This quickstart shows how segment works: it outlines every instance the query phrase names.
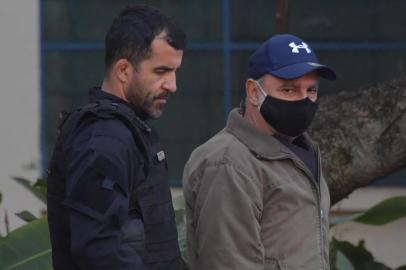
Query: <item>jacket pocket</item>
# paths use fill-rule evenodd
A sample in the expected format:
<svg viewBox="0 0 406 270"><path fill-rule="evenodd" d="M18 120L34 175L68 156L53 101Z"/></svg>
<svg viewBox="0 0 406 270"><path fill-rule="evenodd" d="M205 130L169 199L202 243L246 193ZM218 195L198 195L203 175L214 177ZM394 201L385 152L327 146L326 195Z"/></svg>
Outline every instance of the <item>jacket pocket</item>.
<svg viewBox="0 0 406 270"><path fill-rule="evenodd" d="M145 236L144 227L143 223L141 219L128 219L124 224L122 228L122 242L126 245L127 245L134 250L141 256L139 257L144 257L145 249Z"/></svg>
<svg viewBox="0 0 406 270"><path fill-rule="evenodd" d="M265 261L264 266L264 270L284 270L281 267L281 266L277 259L273 258L266 258Z"/></svg>

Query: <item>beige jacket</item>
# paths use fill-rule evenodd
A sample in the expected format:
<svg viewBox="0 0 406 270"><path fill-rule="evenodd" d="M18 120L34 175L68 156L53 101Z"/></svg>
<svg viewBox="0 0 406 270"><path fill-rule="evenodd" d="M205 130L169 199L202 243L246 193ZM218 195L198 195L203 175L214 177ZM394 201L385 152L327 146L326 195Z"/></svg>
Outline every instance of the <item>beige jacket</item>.
<svg viewBox="0 0 406 270"><path fill-rule="evenodd" d="M186 165L183 177L184 194L187 206L186 212L187 224L187 240L190 265L192 270L259 269L304 270L329 269L328 254L328 214L330 205L329 190L319 169L319 183L315 180L303 162L275 138L264 133L250 124L235 109L230 114L226 127L211 139L194 151ZM306 135L306 138L311 146L317 148Z"/></svg>

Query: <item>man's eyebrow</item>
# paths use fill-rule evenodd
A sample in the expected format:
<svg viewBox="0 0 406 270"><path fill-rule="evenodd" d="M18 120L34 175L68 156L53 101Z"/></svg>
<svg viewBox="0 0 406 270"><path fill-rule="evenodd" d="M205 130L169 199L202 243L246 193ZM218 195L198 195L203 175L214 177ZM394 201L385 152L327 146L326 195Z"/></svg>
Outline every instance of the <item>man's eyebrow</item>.
<svg viewBox="0 0 406 270"><path fill-rule="evenodd" d="M310 88L314 88L318 89L319 85L318 81L317 83L312 84L307 87L309 89Z"/></svg>
<svg viewBox="0 0 406 270"><path fill-rule="evenodd" d="M168 66L159 66L152 68L155 70L170 71L175 69L174 67Z"/></svg>
<svg viewBox="0 0 406 270"><path fill-rule="evenodd" d="M297 88L301 87L299 85L294 83L294 82L287 81L287 82L282 83L280 87L292 87ZM310 85L305 88L318 88L319 84L318 82L315 83Z"/></svg>
<svg viewBox="0 0 406 270"><path fill-rule="evenodd" d="M296 85L292 82L288 81L286 81L282 83L280 87L295 87L296 89L297 85Z"/></svg>

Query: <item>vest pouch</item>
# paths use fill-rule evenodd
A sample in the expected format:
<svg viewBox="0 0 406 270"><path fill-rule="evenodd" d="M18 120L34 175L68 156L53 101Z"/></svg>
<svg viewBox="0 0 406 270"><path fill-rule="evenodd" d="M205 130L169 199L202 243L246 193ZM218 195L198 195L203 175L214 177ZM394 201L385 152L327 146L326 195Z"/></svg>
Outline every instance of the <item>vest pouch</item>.
<svg viewBox="0 0 406 270"><path fill-rule="evenodd" d="M166 168L163 161L151 167L148 173L148 178L143 185L137 189L137 202L140 208L142 214L146 239L145 247L146 251L144 262L152 269L162 269L158 267L161 263L174 260L174 263L179 261L180 253L178 244L174 210L173 209L171 195L168 182Z"/></svg>
<svg viewBox="0 0 406 270"><path fill-rule="evenodd" d="M174 239L169 241L163 242L151 243L147 243L146 247L147 253L144 259L145 263L148 264L154 264L167 261L174 260L178 260L181 256L178 244L177 239Z"/></svg>
<svg viewBox="0 0 406 270"><path fill-rule="evenodd" d="M141 209L144 224L149 225L159 224L174 220L174 214L171 195L167 177L166 169L161 166L152 166L149 171L148 178L145 182L145 186L144 186L137 191L138 203Z"/></svg>
<svg viewBox="0 0 406 270"><path fill-rule="evenodd" d="M143 223L141 219L128 219L124 224L121 229L122 233L122 239L123 244L128 245L131 249L135 250L138 255L142 258L144 257L145 253L145 236L144 227Z"/></svg>
<svg viewBox="0 0 406 270"><path fill-rule="evenodd" d="M137 194L138 196L137 200L141 207L146 207L163 203L170 201L171 201L171 195L170 190L166 183L165 182L163 183L154 185L150 185L142 189L138 190Z"/></svg>

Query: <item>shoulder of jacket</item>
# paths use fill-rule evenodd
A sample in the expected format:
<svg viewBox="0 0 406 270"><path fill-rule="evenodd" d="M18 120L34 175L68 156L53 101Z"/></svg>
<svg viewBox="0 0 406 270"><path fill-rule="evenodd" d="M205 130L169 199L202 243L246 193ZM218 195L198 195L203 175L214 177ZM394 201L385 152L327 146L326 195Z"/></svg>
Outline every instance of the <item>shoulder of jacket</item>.
<svg viewBox="0 0 406 270"><path fill-rule="evenodd" d="M105 137L109 137L125 142L132 141L132 133L129 127L121 120L116 118L106 119L100 118L96 118L93 123L90 124L89 128L92 128L92 137L100 136Z"/></svg>
<svg viewBox="0 0 406 270"><path fill-rule="evenodd" d="M186 165L185 172L191 176L194 175L198 175L208 168L212 167L216 167L218 168L228 166L252 179L252 175L245 165L251 159L255 157L246 146L231 134L223 130L222 130L206 142L193 151Z"/></svg>
<svg viewBox="0 0 406 270"><path fill-rule="evenodd" d="M114 148L118 151L124 151L126 152L131 149L134 149L135 145L131 131L122 121L113 118L109 119L94 117L88 117L83 120L75 129L71 131L68 139L64 143L66 147L75 149L84 148L81 150L85 150L89 148L103 152L107 146L109 148Z"/></svg>

